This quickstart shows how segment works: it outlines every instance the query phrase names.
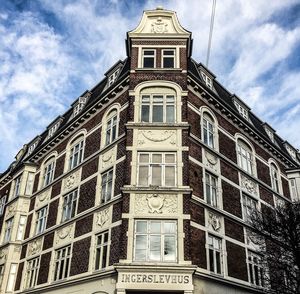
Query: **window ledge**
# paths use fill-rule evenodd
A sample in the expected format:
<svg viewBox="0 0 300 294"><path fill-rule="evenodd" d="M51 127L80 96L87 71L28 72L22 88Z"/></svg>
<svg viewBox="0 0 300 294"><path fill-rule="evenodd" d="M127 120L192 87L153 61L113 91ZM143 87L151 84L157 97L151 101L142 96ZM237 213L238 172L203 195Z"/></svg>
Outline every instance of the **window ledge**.
<svg viewBox="0 0 300 294"><path fill-rule="evenodd" d="M164 193L179 193L190 194L192 191L192 189L188 187L161 187L153 186L149 187L135 186L126 185L120 189L124 192L142 192L140 191L147 192L153 192L151 193L158 191Z"/></svg>
<svg viewBox="0 0 300 294"><path fill-rule="evenodd" d="M189 128L189 124L187 122L177 123L157 123L139 122L129 122L124 125L129 129L132 129L136 127L143 128L147 128L145 129L152 128L150 129L157 128L163 128L161 129L170 128L181 128L185 129Z"/></svg>
<svg viewBox="0 0 300 294"><path fill-rule="evenodd" d="M184 69L180 68L136 68L135 71L172 71L170 72L175 71L180 72Z"/></svg>

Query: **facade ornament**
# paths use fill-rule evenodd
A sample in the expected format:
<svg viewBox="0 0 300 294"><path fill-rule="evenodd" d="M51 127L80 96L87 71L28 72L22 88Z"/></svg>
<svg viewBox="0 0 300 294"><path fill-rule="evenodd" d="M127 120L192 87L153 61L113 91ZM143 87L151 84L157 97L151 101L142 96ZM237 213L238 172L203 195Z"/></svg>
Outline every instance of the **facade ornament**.
<svg viewBox="0 0 300 294"><path fill-rule="evenodd" d="M257 195L257 186L254 181L253 181L247 177L246 177L243 175L241 175L241 183L243 188L247 190L248 193Z"/></svg>
<svg viewBox="0 0 300 294"><path fill-rule="evenodd" d="M73 188L78 183L80 170L77 170L77 171L73 173L64 180L64 190L69 190Z"/></svg>
<svg viewBox="0 0 300 294"><path fill-rule="evenodd" d="M109 220L109 208L107 208L103 210L98 213L97 218L97 225L101 227L103 227L105 223Z"/></svg>
<svg viewBox="0 0 300 294"><path fill-rule="evenodd" d="M176 213L178 212L177 197L174 195L166 195L164 201L164 207L167 213Z"/></svg>
<svg viewBox="0 0 300 294"><path fill-rule="evenodd" d="M110 150L104 154L103 153L102 160L102 168L106 168L105 167L113 164L114 163L115 153L115 148L114 148Z"/></svg>
<svg viewBox="0 0 300 294"><path fill-rule="evenodd" d="M205 152L206 161L206 165L212 169L216 170L216 166L218 161L217 157L210 153L206 151Z"/></svg>
<svg viewBox="0 0 300 294"><path fill-rule="evenodd" d="M157 194L153 194L153 195L147 197L147 200L149 209L149 213L162 213L162 211L161 210L164 204L165 198Z"/></svg>
<svg viewBox="0 0 300 294"><path fill-rule="evenodd" d="M14 250L14 252L21 252L21 245L15 245Z"/></svg>
<svg viewBox="0 0 300 294"><path fill-rule="evenodd" d="M41 249L42 245L41 239L38 239L34 240L34 241L30 243L28 247L29 247L28 250L29 255L33 255L38 253Z"/></svg>
<svg viewBox="0 0 300 294"><path fill-rule="evenodd" d="M161 33L166 33L168 32L168 28L166 27L169 25L163 22L161 17L158 17L156 21L152 23L151 28L152 26L151 32L154 33L163 34Z"/></svg>
<svg viewBox="0 0 300 294"><path fill-rule="evenodd" d="M209 212L209 219L208 221L209 223L215 231L219 231L221 227L221 222L220 217L215 214L211 212Z"/></svg>
<svg viewBox="0 0 300 294"><path fill-rule="evenodd" d="M12 203L9 207L8 205L7 211L6 218L8 218L12 217L16 209L16 202Z"/></svg>
<svg viewBox="0 0 300 294"><path fill-rule="evenodd" d="M1 250L0 253L0 259L1 263L5 262L7 258L7 249L5 248Z"/></svg>
<svg viewBox="0 0 300 294"><path fill-rule="evenodd" d="M66 227L65 227L61 229L58 232L57 230L57 234L59 238L60 239L64 239L68 236L71 237L71 234L72 226L68 226Z"/></svg>
<svg viewBox="0 0 300 294"><path fill-rule="evenodd" d="M50 195L50 190L48 190L44 192L37 197L37 200L41 203L45 201Z"/></svg>
<svg viewBox="0 0 300 294"><path fill-rule="evenodd" d="M147 130L149 131L141 131L142 135L147 139L153 142L162 142L168 140L171 136L175 134L174 131L168 130L166 130L162 132L156 133L156 135L153 131ZM171 144L175 144L176 142L173 139L174 143L173 141Z"/></svg>

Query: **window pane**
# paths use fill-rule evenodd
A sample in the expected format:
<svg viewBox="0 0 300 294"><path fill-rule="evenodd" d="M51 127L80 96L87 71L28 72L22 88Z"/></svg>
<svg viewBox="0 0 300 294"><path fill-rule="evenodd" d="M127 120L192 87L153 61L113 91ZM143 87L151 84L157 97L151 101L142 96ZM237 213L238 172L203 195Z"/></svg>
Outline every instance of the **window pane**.
<svg viewBox="0 0 300 294"><path fill-rule="evenodd" d="M146 186L148 185L148 167L146 166L140 166L139 169L139 185Z"/></svg>
<svg viewBox="0 0 300 294"><path fill-rule="evenodd" d="M152 185L154 185L161 186L162 182L161 184L161 166L153 166L152 169Z"/></svg>
<svg viewBox="0 0 300 294"><path fill-rule="evenodd" d="M166 154L165 157L165 162L168 163L175 163L175 154Z"/></svg>
<svg viewBox="0 0 300 294"><path fill-rule="evenodd" d="M171 261L175 260L175 237L173 236L165 236L164 251L164 260L167 261Z"/></svg>
<svg viewBox="0 0 300 294"><path fill-rule="evenodd" d="M137 221L136 226L137 226L136 229L137 233L146 233L147 231L147 221Z"/></svg>
<svg viewBox="0 0 300 294"><path fill-rule="evenodd" d="M170 166L166 166L165 169L165 185L168 186L175 186L175 168L174 166L168 167Z"/></svg>
<svg viewBox="0 0 300 294"><path fill-rule="evenodd" d="M174 68L174 57L164 57L163 60L163 67L166 68Z"/></svg>
<svg viewBox="0 0 300 294"><path fill-rule="evenodd" d="M148 163L149 161L149 154L140 154L139 161L143 163Z"/></svg>
<svg viewBox="0 0 300 294"><path fill-rule="evenodd" d="M144 62L143 66L146 68L154 68L154 57L144 57Z"/></svg>
<svg viewBox="0 0 300 294"><path fill-rule="evenodd" d="M153 108L153 116L152 114L153 118L152 121L155 122L163 122L163 106L161 105L154 105Z"/></svg>
<svg viewBox="0 0 300 294"><path fill-rule="evenodd" d="M172 105L167 105L166 112L166 122L174 122L175 120L174 110L174 106Z"/></svg>
<svg viewBox="0 0 300 294"><path fill-rule="evenodd" d="M150 233L161 233L161 222L159 221L151 221L150 224Z"/></svg>
<svg viewBox="0 0 300 294"><path fill-rule="evenodd" d="M160 154L153 154L152 157L152 162L155 163L161 163L162 161L162 155Z"/></svg>
<svg viewBox="0 0 300 294"><path fill-rule="evenodd" d="M141 121L144 122L149 122L149 112L150 106L148 105L142 105L142 110Z"/></svg>
<svg viewBox="0 0 300 294"><path fill-rule="evenodd" d="M160 235L153 235L151 236L150 237L150 252L149 259L152 260L159 261L161 258L161 239Z"/></svg>
<svg viewBox="0 0 300 294"><path fill-rule="evenodd" d="M171 233L175 233L176 231L176 226L175 222L164 222L164 233L171 234Z"/></svg>

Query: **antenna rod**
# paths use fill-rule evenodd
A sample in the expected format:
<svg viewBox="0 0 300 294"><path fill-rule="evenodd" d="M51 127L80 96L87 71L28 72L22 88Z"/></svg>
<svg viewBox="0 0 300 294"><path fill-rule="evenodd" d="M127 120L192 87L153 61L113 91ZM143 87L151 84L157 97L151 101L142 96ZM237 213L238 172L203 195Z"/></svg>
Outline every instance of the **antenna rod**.
<svg viewBox="0 0 300 294"><path fill-rule="evenodd" d="M214 25L214 21L216 6L216 0L213 0L212 9L211 17L210 28L208 44L207 53L206 63L206 67L208 67L209 62L210 54L212 39L213 29Z"/></svg>

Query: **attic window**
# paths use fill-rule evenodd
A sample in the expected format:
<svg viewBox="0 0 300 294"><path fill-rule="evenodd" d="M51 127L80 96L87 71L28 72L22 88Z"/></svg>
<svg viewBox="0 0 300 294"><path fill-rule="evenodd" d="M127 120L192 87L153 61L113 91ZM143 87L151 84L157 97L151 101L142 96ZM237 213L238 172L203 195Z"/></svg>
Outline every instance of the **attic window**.
<svg viewBox="0 0 300 294"><path fill-rule="evenodd" d="M245 108L240 104L236 101L234 101L234 103L240 115L247 120L249 120L248 114L248 110Z"/></svg>
<svg viewBox="0 0 300 294"><path fill-rule="evenodd" d="M36 140L33 144L32 143L28 149L27 156L29 156L34 150L38 144L39 142L39 140Z"/></svg>
<svg viewBox="0 0 300 294"><path fill-rule="evenodd" d="M274 135L272 131L267 128L265 128L265 130L271 141L274 143Z"/></svg>
<svg viewBox="0 0 300 294"><path fill-rule="evenodd" d="M118 69L112 73L108 78L108 87L109 87L113 84L114 84L118 76L120 69Z"/></svg>
<svg viewBox="0 0 300 294"><path fill-rule="evenodd" d="M74 107L73 114L74 117L80 113L84 107L87 101L87 97L79 97L78 102Z"/></svg>
<svg viewBox="0 0 300 294"><path fill-rule="evenodd" d="M293 159L296 160L297 160L296 153L295 149L291 148L290 146L286 144L285 147L288 152Z"/></svg>
<svg viewBox="0 0 300 294"><path fill-rule="evenodd" d="M53 125L49 130L48 132L47 139L51 138L55 133L59 127L61 122L62 121L59 121Z"/></svg>
<svg viewBox="0 0 300 294"><path fill-rule="evenodd" d="M211 89L213 89L213 84L212 79L203 72L201 72L201 75L206 85L207 86Z"/></svg>

